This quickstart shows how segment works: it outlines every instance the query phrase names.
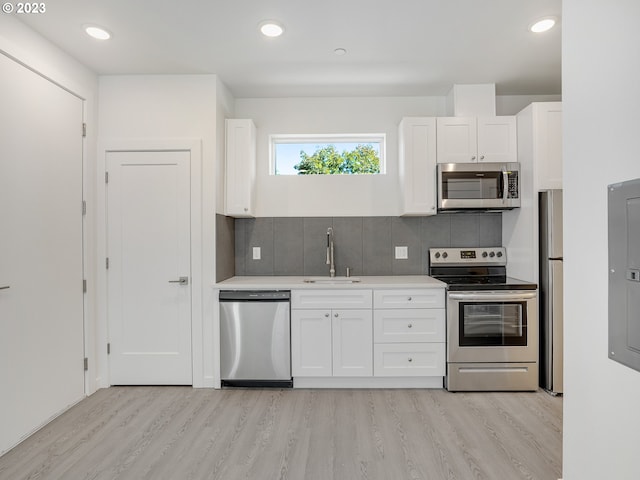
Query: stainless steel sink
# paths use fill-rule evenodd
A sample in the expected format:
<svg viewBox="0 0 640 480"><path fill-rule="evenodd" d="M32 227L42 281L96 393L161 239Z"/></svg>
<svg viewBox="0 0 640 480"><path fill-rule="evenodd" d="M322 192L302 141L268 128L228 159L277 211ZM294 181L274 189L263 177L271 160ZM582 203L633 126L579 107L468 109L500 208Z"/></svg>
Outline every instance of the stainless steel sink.
<svg viewBox="0 0 640 480"><path fill-rule="evenodd" d="M360 282L360 277L348 277L344 276L330 277L319 276L317 277L310 277L304 278L304 282L307 283L330 284L347 284Z"/></svg>

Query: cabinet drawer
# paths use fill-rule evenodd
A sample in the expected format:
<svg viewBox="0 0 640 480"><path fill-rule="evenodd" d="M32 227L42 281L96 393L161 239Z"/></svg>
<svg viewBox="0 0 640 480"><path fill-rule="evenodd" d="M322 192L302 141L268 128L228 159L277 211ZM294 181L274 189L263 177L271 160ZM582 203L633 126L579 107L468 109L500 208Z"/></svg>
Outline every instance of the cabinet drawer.
<svg viewBox="0 0 640 480"><path fill-rule="evenodd" d="M347 309L352 308L357 309L368 308L372 307L372 290L355 290L347 289L339 290L327 289L325 290L292 290L291 295L291 308L296 309L318 309L322 308L343 309Z"/></svg>
<svg viewBox="0 0 640 480"><path fill-rule="evenodd" d="M374 376L445 376L445 343L401 343L399 344L374 344Z"/></svg>
<svg viewBox="0 0 640 480"><path fill-rule="evenodd" d="M444 308L445 304L445 290L438 287L431 289L374 290L374 308Z"/></svg>
<svg viewBox="0 0 640 480"><path fill-rule="evenodd" d="M374 311L374 339L375 343L414 342L445 342L445 309L403 309L393 310L379 309Z"/></svg>

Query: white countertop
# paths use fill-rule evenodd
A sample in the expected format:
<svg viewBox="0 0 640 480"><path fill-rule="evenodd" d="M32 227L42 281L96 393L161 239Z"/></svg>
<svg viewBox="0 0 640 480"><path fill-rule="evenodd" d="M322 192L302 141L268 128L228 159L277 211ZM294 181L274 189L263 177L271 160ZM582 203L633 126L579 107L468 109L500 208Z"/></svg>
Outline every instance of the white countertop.
<svg viewBox="0 0 640 480"><path fill-rule="evenodd" d="M445 288L446 284L427 275L401 275L397 276L353 276L361 281L350 283L310 283L304 281L307 276L236 276L215 284L213 288L224 289L324 289L389 288ZM320 278L314 276L310 278Z"/></svg>

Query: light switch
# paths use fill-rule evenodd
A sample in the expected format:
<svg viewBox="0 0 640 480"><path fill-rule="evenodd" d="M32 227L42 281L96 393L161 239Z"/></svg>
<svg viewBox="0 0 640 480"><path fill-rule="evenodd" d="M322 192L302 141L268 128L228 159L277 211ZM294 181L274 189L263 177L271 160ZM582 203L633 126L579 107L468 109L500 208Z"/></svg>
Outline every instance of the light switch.
<svg viewBox="0 0 640 480"><path fill-rule="evenodd" d="M396 246L395 249L395 259L408 259L408 247L406 246Z"/></svg>
<svg viewBox="0 0 640 480"><path fill-rule="evenodd" d="M253 260L260 260L261 258L261 248L259 247L253 247Z"/></svg>

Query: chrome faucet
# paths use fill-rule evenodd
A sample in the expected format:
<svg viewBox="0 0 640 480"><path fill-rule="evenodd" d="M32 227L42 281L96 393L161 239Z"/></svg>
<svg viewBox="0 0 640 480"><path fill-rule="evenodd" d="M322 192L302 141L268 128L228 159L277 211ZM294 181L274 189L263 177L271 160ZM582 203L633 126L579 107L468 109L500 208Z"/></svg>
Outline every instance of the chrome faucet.
<svg viewBox="0 0 640 480"><path fill-rule="evenodd" d="M330 277L335 277L335 273L334 250L334 233L332 227L328 227L327 232L327 241L326 264L331 266L329 272Z"/></svg>

